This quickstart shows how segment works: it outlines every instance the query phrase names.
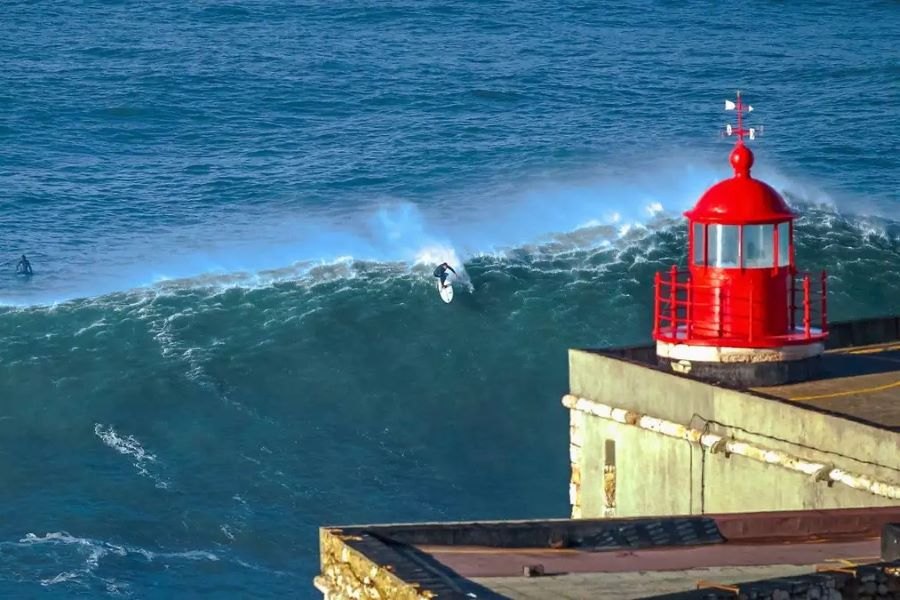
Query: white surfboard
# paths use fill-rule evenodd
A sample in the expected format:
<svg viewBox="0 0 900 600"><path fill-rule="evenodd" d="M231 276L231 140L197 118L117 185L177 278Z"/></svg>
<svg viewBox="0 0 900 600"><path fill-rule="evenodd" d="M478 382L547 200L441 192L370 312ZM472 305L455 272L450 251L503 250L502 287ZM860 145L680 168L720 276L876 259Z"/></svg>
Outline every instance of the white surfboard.
<svg viewBox="0 0 900 600"><path fill-rule="evenodd" d="M437 288L442 299L445 303L449 303L452 301L454 293L452 284L449 277L446 282L446 286L442 286L440 281L436 281Z"/></svg>

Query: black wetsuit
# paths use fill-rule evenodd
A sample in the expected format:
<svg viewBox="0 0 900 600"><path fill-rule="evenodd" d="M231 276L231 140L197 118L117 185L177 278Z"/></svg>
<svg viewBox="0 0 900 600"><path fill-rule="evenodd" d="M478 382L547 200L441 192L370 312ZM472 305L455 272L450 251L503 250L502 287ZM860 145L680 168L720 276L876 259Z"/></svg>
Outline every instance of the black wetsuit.
<svg viewBox="0 0 900 600"><path fill-rule="evenodd" d="M24 274L29 275L33 274L31 266L29 261L23 256L17 265L16 270L16 274Z"/></svg>
<svg viewBox="0 0 900 600"><path fill-rule="evenodd" d="M434 271L434 277L440 278L440 282L443 287L448 276L447 271L455 272L452 268L445 264L441 264Z"/></svg>

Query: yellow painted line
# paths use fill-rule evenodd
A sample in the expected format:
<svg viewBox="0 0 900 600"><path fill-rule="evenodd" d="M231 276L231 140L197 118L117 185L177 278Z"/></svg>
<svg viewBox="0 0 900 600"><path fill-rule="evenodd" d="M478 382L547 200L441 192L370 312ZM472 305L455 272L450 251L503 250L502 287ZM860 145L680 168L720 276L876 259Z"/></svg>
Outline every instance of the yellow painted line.
<svg viewBox="0 0 900 600"><path fill-rule="evenodd" d="M900 350L900 344L892 344L894 345L878 346L880 347L857 349L859 350L852 350L846 352L849 354L868 354Z"/></svg>
<svg viewBox="0 0 900 600"><path fill-rule="evenodd" d="M826 559L825 563L826 562L839 562L845 566L852 567L861 566L861 564L866 563L878 562L880 559L880 557L876 556L874 557L843 558L831 559Z"/></svg>
<svg viewBox="0 0 900 600"><path fill-rule="evenodd" d="M827 394L796 397L789 398L789 400L796 401L803 401L825 399L869 393L881 391L896 387L900 387L900 380L884 385L845 391Z"/></svg>

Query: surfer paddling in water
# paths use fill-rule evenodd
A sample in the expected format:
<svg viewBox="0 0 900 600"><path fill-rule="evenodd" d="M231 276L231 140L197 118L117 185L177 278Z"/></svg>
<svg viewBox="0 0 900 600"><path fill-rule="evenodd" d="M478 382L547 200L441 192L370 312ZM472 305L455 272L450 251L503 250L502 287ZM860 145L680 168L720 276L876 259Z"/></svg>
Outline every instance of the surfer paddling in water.
<svg viewBox="0 0 900 600"><path fill-rule="evenodd" d="M27 259L25 255L22 256L16 267L16 274L27 275L32 275L33 273L30 263Z"/></svg>
<svg viewBox="0 0 900 600"><path fill-rule="evenodd" d="M440 280L441 287L445 287L449 284L446 284L446 280L448 276L447 272L448 270L456 276L456 272L448 263L444 262L437 267L434 271L434 277L439 278Z"/></svg>

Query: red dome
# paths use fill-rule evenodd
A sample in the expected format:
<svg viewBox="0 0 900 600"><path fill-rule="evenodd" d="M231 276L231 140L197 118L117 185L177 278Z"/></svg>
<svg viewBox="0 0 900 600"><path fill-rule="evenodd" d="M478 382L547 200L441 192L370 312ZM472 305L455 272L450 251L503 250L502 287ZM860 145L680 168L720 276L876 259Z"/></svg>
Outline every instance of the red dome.
<svg viewBox="0 0 900 600"><path fill-rule="evenodd" d="M753 163L753 153L739 141L730 155L730 161L734 168L734 177L720 182L709 188L692 209L684 213L690 220L699 222L737 225L741 224L774 223L792 219L795 215L782 198L771 186L750 176L750 168Z"/></svg>

